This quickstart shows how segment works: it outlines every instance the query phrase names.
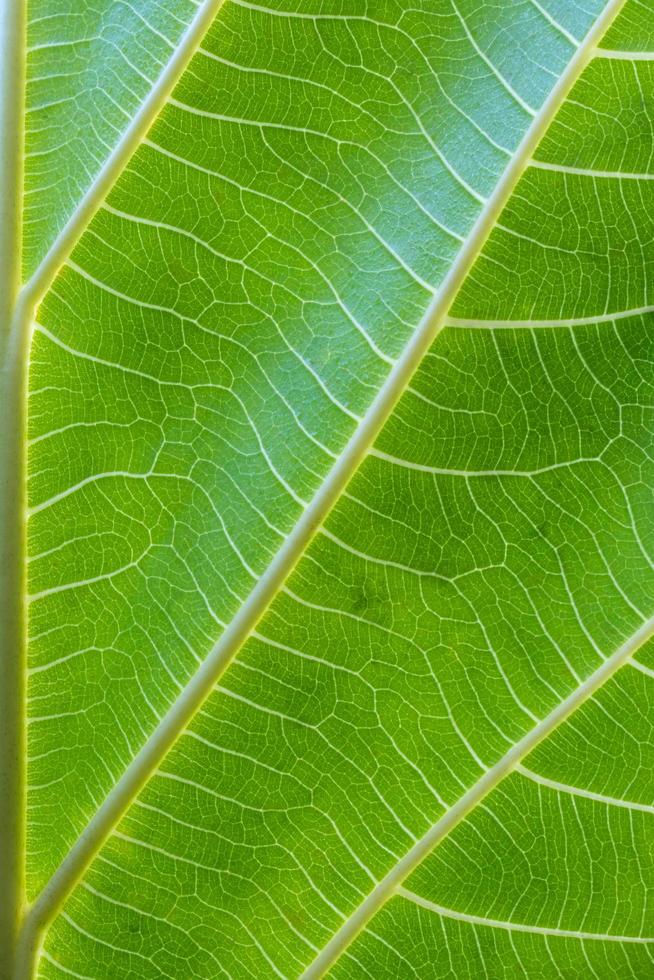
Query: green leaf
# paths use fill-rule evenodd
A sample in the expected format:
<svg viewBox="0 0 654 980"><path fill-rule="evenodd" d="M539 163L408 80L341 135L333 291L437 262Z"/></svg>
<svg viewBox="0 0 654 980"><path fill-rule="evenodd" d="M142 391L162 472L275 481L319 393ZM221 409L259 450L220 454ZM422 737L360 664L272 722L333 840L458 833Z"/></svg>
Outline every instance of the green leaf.
<svg viewBox="0 0 654 980"><path fill-rule="evenodd" d="M28 9L22 279L12 322L30 355L27 422L28 596L25 912L19 907L21 782L22 683L5 681L9 739L1 760L11 791L7 917L19 920L16 959L6 977L83 978L236 977L645 978L654 972L652 821L654 631L651 280L654 256L654 9L642 0L383 0L230 0L32 1ZM9 422L21 442L21 394ZM12 507L4 526L19 526L21 497ZM19 126L5 140L20 162ZM22 663L3 638L3 662ZM20 91L19 64L3 74ZM7 373L21 378L22 354Z"/></svg>
<svg viewBox="0 0 654 980"><path fill-rule="evenodd" d="M192 18L196 5L190 0L141 0L137 6L114 0L93 3L74 0L36 0L29 4L27 33L28 83L26 95L25 141L26 145L23 266L26 276L30 275L91 187L168 62Z"/></svg>

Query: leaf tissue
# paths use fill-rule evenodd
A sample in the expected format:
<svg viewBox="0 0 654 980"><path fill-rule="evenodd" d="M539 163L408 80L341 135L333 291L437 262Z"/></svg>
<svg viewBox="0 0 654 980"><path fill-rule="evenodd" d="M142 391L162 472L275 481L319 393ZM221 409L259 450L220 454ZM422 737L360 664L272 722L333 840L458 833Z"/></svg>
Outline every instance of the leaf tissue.
<svg viewBox="0 0 654 980"><path fill-rule="evenodd" d="M654 3L639 0L0 0L0 868L0 977L4 980L265 980L480 980L648 980L654 970Z"/></svg>

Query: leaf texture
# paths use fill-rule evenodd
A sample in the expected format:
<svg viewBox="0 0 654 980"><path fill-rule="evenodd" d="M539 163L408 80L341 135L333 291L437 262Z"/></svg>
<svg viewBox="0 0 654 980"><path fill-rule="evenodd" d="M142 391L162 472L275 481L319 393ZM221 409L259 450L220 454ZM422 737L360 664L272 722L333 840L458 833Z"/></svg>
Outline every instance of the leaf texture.
<svg viewBox="0 0 654 980"><path fill-rule="evenodd" d="M216 647L324 488L372 412L386 424L311 542L290 557L280 594L253 614L246 641L106 841L48 930L37 970L41 977L314 977L648 977L654 969L651 832L653 626L652 317L654 9L629 0L596 49L593 37L612 5L540 0L357 3L227 0L163 109L48 291L38 311L30 359L29 470L29 756L28 891L38 904L56 870ZM152 4L125 15L108 3L103 24L148 20L130 39L139 55L135 90L105 28L104 112L93 99L86 73L99 71L94 6L75 36L85 68L61 82L64 105L46 113L54 82L44 84L32 144L52 153L69 112L103 120L53 158L66 190L37 165L26 173L36 215L25 240L38 259L98 170L124 113L133 113L193 13L183 3ZM376 406L430 311L471 247L481 252L458 292L440 332L386 420ZM479 231L531 133L539 142L486 240ZM570 72L571 92L548 127L551 101Z"/></svg>
<svg viewBox="0 0 654 980"><path fill-rule="evenodd" d="M27 38L28 82L26 101L26 183L24 225L24 269L26 278L33 272L101 170L169 60L196 10L192 0L140 0L139 4L115 0L30 0Z"/></svg>

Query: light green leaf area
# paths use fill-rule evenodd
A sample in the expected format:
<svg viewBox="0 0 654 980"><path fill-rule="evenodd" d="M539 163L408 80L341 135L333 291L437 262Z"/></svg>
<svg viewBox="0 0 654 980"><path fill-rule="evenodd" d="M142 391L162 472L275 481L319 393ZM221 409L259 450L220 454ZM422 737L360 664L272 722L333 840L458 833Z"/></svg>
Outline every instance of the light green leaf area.
<svg viewBox="0 0 654 980"><path fill-rule="evenodd" d="M94 181L166 65L197 7L193 0L139 0L138 4L115 0L30 0L28 5L26 127L26 179L23 264L26 277L31 274Z"/></svg>
<svg viewBox="0 0 654 980"><path fill-rule="evenodd" d="M649 1L629 0L598 48L584 37L602 23L604 3L556 0L373 2L227 0L162 111L61 271L38 311L30 361L28 890L35 900L163 718L176 740L78 883L47 933L38 969L43 978L275 977L426 978L646 978L654 974L652 733L654 573L652 312L654 12ZM463 280L438 334L387 419L380 399L460 269ZM167 711L185 699L194 672L225 648L216 686L188 726L173 732ZM250 615L243 645L228 648L232 625L289 546L280 589ZM310 542L294 547L296 529L331 487L335 505ZM369 452L350 448L372 419L385 423ZM45 219L52 234L68 207L69 183ZM186 7L152 3L157 16L181 25ZM572 90L549 126L552 103L566 78ZM357 472L346 486L338 467L350 457ZM533 134L538 145L507 180Z"/></svg>

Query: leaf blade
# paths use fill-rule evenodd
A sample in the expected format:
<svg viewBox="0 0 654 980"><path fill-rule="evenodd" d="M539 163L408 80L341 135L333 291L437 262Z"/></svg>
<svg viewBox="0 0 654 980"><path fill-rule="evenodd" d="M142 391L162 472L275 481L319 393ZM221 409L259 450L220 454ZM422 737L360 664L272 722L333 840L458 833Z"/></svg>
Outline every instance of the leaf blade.
<svg viewBox="0 0 654 980"><path fill-rule="evenodd" d="M262 948L261 941L256 941L255 939L254 944L259 950L259 951L264 957L270 967L275 970L278 969L276 968L274 955L271 960L270 953L266 952L265 943ZM118 839L121 839L128 843L130 839L127 835L127 838L122 830L118 836ZM369 601L369 597L363 596L364 604ZM392 806L389 812L395 819L395 813L394 815ZM294 929L291 925L291 930L297 933L297 925ZM623 612L619 615L622 622L624 616ZM383 563L387 565L393 563L389 563L385 558ZM529 709L526 709L524 714L529 715ZM312 548L312 552L315 557L316 550ZM363 471L364 473L369 472L368 468L368 472L364 466ZM337 520L338 518L339 510L335 514ZM405 827L404 829L407 833L409 829ZM345 569L346 565L344 567L341 559L341 564ZM244 703L241 698L241 705ZM389 463L390 462L387 458L386 462ZM369 558L365 559L369 561ZM320 554L319 550L317 553ZM335 542L338 544L338 541ZM290 646L288 649L290 650ZM300 936L301 939L301 933Z"/></svg>
<svg viewBox="0 0 654 980"><path fill-rule="evenodd" d="M215 61L199 53L175 97L175 103L190 99L189 84L198 105L189 113L172 103L109 201L109 208L102 209L76 251L71 263L61 273L38 314L51 335L59 335L58 349L43 340L44 334L37 332L32 354L33 387L36 389L31 417L31 625L37 638L42 632L42 623L73 619L69 637L57 637L57 656L52 658L52 634L44 633L44 653L38 652L40 641L34 640L32 666L40 669L53 659L66 670L74 669L80 615L102 623L102 608L113 594L113 575L127 576L127 590L133 593L140 585L139 562L149 551L149 538L142 524L162 528L163 557L167 553L174 559L175 549L184 552L205 528L190 526L191 538L176 547L167 498L176 496L179 472L183 478L189 466L206 466L201 482L210 487L218 477L226 492L229 487L230 474L240 471L244 504L230 519L211 513L211 521L224 520L218 561L228 563L224 572L207 568L200 549L197 581L183 558L176 558L177 568L164 570L163 592L151 598L156 612L158 644L170 654L152 648L147 659L135 660L129 669L135 675L147 676L152 669L148 662L172 656L172 672L164 668L153 686L159 691L155 708L145 702L143 709L151 719L169 702L179 682L175 674L187 678L195 665L194 649L206 647L211 632L230 618L249 589L253 567L259 574L268 559L261 560L262 545L271 556L281 533L291 526L299 511L299 499L306 499L326 474L331 458L320 446L325 445L334 453L352 431L352 418L340 406L360 414L389 369L374 348L385 346L385 356L393 357L409 335L409 317L425 302L423 288L409 278L401 266L392 272L388 253L373 243L372 258L364 258L373 263L367 276L372 284L369 298L371 328L364 329L359 322L361 300L348 284L349 244L345 241L342 267L334 272L337 288L352 298L345 304L330 290L326 272L301 262L297 272L313 303L318 296L328 306L315 305L311 313L320 337L327 309L332 337L323 348L307 337L293 289L286 286L275 253L267 257L264 249L259 259L264 271L259 278L236 252L236 258L210 244L198 245L197 236L211 236L212 195L196 198L211 205L206 214L200 213L192 223L199 231L182 228L180 235L165 218L169 206L167 179L186 185L188 167L181 172L166 169L177 166L176 161L157 152L167 133L180 140L180 126L199 126L194 143L191 130L181 129L193 162L202 164L202 158L192 154L205 153L204 133L207 124L196 111L205 111L207 93L215 91L206 84L206 71L217 71ZM87 715L97 698L89 687L85 712L73 714L67 722L58 710L48 712L48 703L60 701L50 673L37 669L32 676L35 698L44 692L44 711L40 709L33 723L34 744L41 747L42 737L37 726L51 726L55 739L68 745L83 741L91 745L98 739L91 732L107 729L103 750L92 772L88 772L70 795L75 799L85 798L83 824L96 808L108 786L104 772L107 766L115 779L145 734L126 702L120 716L129 720L129 732L116 742L112 706L97 707L93 723ZM228 329L226 336L211 337L215 315L210 302L204 321L196 322L206 307L211 291L204 287L190 291L189 274L195 284L198 276L210 283L217 277L228 284L240 268L249 278L247 296L237 281L231 286L233 298L217 308L220 316L230 316L230 301L241 302L246 325L255 309L255 322L263 316L263 329L250 356L261 383L269 384L273 401L285 413L271 425L267 415L259 411L253 434L244 439L243 424L257 410L249 388L237 391L234 408L225 404L230 371L237 377L240 371L238 343L231 354L232 367L221 362L231 342ZM254 41L269 20L275 30L288 31L296 46L296 58L311 74L312 54L304 51L307 28L303 17L297 23L248 8L228 7L215 26L219 42L226 35L241 55L253 51L260 58ZM255 156L263 152L271 167L278 166L279 154L268 134L259 135L259 126L224 119L216 112L214 153L224 162L223 169L233 166L222 147L230 144L226 135L234 128L251 140ZM105 309L111 318L129 324L133 343L137 342L135 366L141 377L126 374L122 340L108 331L90 333L91 350L80 350L80 337L89 334L89 324L101 323ZM291 163L286 172L294 194L301 173L292 154L303 153L304 129L284 122L291 135L282 132L279 138L289 141ZM270 273L265 264L282 276L278 289L288 310L281 339L271 327L278 302L267 300ZM200 402L195 410L210 437L198 460L193 449L183 449L192 436L193 386L199 386ZM429 234L436 252L446 246L445 232L433 220L428 227L419 208L414 208L415 221L406 240L411 243L420 228L422 235ZM432 165L458 207L465 201L466 193L450 168L437 158ZM240 185L220 184L226 207L235 208L243 224L261 235L246 209L242 210ZM401 202L412 200L393 173L393 163L385 164L385 170L377 161L376 150L368 157L379 173L386 174L386 195L397 193ZM278 395L280 367L291 379L292 388L302 392L302 401L289 410ZM61 376L63 385L71 370L81 378L75 392L53 401L53 379ZM337 222L349 222L356 245L362 221L358 210L339 205L335 215ZM189 591L197 593L189 608L196 624L190 638L176 635L174 620L189 621L189 610L182 610ZM104 544L100 551L96 547L96 521L108 504L104 488L109 486L111 524L101 534ZM153 304L153 287L138 269L148 266L149 255L157 254L160 271ZM213 402L202 395L208 390L228 428L226 438L212 431ZM193 342L200 345L181 365L175 345L183 351L186 343L185 333L191 328L199 338ZM157 339L164 323L173 349L162 366ZM202 461L213 454L234 459L227 466L226 477ZM500 79L491 82L500 106L509 109L513 101ZM77 606L77 590L107 590L104 596L90 598L91 607ZM155 178L155 186L162 189L148 198L139 170ZM213 388L207 386L205 363L208 357L217 378L226 380ZM143 420L133 406L144 398L138 388L148 386L148 407ZM112 628L103 632L97 653L103 659L102 646L110 657ZM294 263L300 258L275 236L267 235L284 258L295 254ZM515 138L515 117L528 118L519 107L509 116L509 133ZM256 510L258 495L270 503L262 521ZM325 205L338 205L337 184L329 189ZM318 166L312 186L317 192L323 179L323 161ZM232 249L250 249L239 236L227 239ZM243 476L243 453L252 458L257 466ZM150 576L160 577L156 540ZM326 137L318 137L322 153L334 144L328 129ZM182 295L182 314L168 297L174 297L187 281ZM175 457L175 428L182 433L181 458ZM206 504L197 505L192 486L185 507L207 509ZM243 93L247 109L258 112L248 89ZM409 106L403 119L409 132L415 121ZM222 26L232 16L240 28L231 32ZM101 276L110 269L116 281L107 287ZM395 324L389 331L391 295L394 296ZM450 236L447 256L456 255L457 241ZM346 137L349 124L345 115L340 124L340 137ZM163 439L158 434L166 417L173 415ZM469 197L465 222L471 223L471 207L479 204ZM112 373L104 384L96 373L105 367ZM129 599L122 599L123 616L131 618ZM174 610L173 623L166 626L173 640L168 638L164 628L170 610ZM348 22L339 23L339 39L347 36ZM118 401L105 407L102 400L110 397L114 388ZM122 255L112 246L113 236L120 235ZM295 223L294 212L285 207L281 216ZM295 419L311 411L298 433ZM248 533L242 542L238 542L238 522ZM453 14L448 21L462 34L458 19ZM102 445L97 442L97 428L107 433ZM143 696L133 684L131 696L143 701ZM227 92L218 74L216 92ZM262 453L262 446L272 447L276 457ZM319 432L318 446L306 432ZM424 136L416 142L416 152L422 152ZM155 486L162 485L164 497L160 502ZM267 356L263 372L256 359ZM216 582L223 583L214 599L205 599L216 592ZM45 756L51 777L53 757ZM51 793L54 807L61 786ZM262 191L267 181L266 173L259 179ZM273 116L272 134L281 122ZM136 633L136 643L140 646L146 638ZM37 785L49 780L34 774ZM336 181L342 180L334 157ZM379 256L382 274L373 267ZM472 46L463 35L457 43ZM437 213L438 195L430 206ZM389 111L395 119L396 111L392 101ZM324 127L330 124L330 117L324 114ZM332 53L327 54L330 65L335 59ZM291 330L289 345L284 330ZM344 101L344 114L352 111ZM559 37L554 46L562 52ZM368 31L366 21L358 29ZM391 134L397 124L388 123ZM395 31L385 27L392 39ZM127 643L134 645L135 640L128 636ZM305 112L301 103L295 111ZM469 132L476 133L464 119ZM68 673L61 678L68 685Z"/></svg>
<svg viewBox="0 0 654 980"><path fill-rule="evenodd" d="M31 5L27 33L27 64L25 180L23 270L25 280L33 274L89 190L151 92L196 13L195 5L185 0L164 5L154 2L134 7L109 0L100 4L63 4L42 0Z"/></svg>

